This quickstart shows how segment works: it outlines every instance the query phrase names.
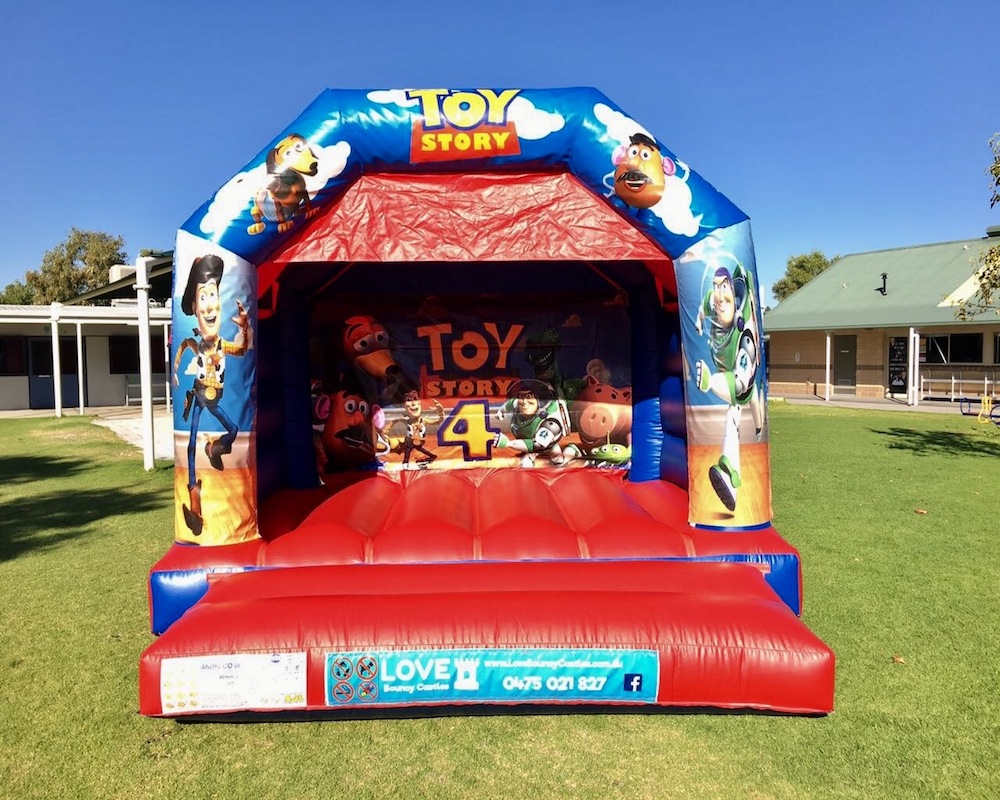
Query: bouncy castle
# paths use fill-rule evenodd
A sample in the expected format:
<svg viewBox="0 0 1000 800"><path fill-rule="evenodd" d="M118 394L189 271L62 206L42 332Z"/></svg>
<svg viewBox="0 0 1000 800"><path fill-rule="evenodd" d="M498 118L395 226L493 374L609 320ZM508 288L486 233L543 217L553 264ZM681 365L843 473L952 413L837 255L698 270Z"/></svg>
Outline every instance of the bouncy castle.
<svg viewBox="0 0 1000 800"><path fill-rule="evenodd" d="M764 355L755 261L748 218L655 135L593 88L562 89L326 91L188 219L178 233L175 254L172 357L175 460L174 544L149 573L152 642L140 660L140 712L154 716L274 713L337 716L563 706L721 708L824 715L833 709L834 653L803 625L800 555L772 526Z"/></svg>

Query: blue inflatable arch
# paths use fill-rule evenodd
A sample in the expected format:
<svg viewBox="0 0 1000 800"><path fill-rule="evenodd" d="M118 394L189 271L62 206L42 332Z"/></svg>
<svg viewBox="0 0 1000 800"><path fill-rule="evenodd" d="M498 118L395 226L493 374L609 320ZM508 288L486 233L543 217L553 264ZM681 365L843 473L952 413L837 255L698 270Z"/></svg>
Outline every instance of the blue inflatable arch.
<svg viewBox="0 0 1000 800"><path fill-rule="evenodd" d="M737 323L760 338L753 251L747 216L644 127L593 88L517 90L327 90L192 216L179 232L176 298L182 300L188 265L210 251L246 266L239 287L254 313L259 294L262 318L271 313L278 281L291 262L344 260L428 258L428 253L391 247L396 238L373 219L349 219L346 247L344 227L331 225L329 215L364 176L424 176L445 187L445 207L465 180L492 175L570 176L606 212L599 219L605 233L627 228L634 233L625 247L592 242L594 228L576 223L579 207L568 204L549 252L541 252L536 240L522 253L544 263L606 254L643 261L660 291L632 296L636 339L653 344L645 365L633 364L634 454L630 476L634 480L664 478L691 490L689 518L694 525L750 527L770 522L770 499L763 412L763 368L759 351L752 376L728 399L698 386L698 363L717 373L729 372L702 320L713 275L720 269L732 274L743 309ZM721 439L717 415L724 406L745 407L747 394L755 394L754 443L765 451L740 474L743 495L754 495L724 518L707 508L715 502L708 469L689 462L691 445ZM238 378L227 383L227 401L240 432L254 426L253 394L270 390L238 373L250 364L229 359ZM507 225L537 229L544 217L530 197L516 204ZM677 308L664 331L650 308L643 323L642 302ZM355 242L380 238L387 245L380 253L349 246L352 235ZM257 467L296 470L286 454ZM191 318L176 301L176 331L188 330ZM463 235L425 218L421 222L443 237ZM231 385L251 386L239 408ZM553 284L575 279L551 268ZM383 208L361 207L371 217L383 215ZM468 243L457 242L461 254L470 261ZM416 202L429 204L435 199L426 191ZM383 198L399 187L382 187ZM254 509L257 500L248 497L244 505ZM252 512L242 535L253 528ZM180 520L184 491L178 491ZM309 162L297 171L294 159ZM273 484L266 476L262 486L269 491ZM189 427L178 418L177 430Z"/></svg>

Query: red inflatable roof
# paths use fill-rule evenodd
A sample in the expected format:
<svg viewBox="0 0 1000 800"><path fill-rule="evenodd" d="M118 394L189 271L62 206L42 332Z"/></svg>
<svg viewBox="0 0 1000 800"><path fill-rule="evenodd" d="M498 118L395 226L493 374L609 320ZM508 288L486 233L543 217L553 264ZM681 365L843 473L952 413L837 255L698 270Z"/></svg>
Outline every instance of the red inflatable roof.
<svg viewBox="0 0 1000 800"><path fill-rule="evenodd" d="M288 264L297 262L588 261L643 261L670 294L677 295L671 260L660 248L568 173L434 174L383 174L365 175L348 189L341 200L304 226L301 232L262 264L258 274L259 292L262 296Z"/></svg>

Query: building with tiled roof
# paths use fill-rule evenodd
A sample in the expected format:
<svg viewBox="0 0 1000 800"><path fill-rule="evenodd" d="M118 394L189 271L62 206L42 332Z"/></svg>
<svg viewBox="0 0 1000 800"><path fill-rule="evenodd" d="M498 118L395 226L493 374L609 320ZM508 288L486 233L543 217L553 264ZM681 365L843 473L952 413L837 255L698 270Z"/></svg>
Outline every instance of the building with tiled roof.
<svg viewBox="0 0 1000 800"><path fill-rule="evenodd" d="M955 399L997 395L996 379L1000 374L1000 316L989 312L961 321L955 312L959 304L977 295L975 272L986 249L1000 245L1000 226L992 226L982 238L846 255L764 315L764 327L768 337L770 395L814 394L828 398L834 394L874 397L894 396L915 403L931 397Z"/></svg>

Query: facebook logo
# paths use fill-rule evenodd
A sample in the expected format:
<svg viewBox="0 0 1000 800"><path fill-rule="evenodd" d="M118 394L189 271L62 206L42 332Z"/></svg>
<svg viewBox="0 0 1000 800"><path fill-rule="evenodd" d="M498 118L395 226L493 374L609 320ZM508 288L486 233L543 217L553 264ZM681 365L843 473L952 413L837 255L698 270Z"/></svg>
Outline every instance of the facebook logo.
<svg viewBox="0 0 1000 800"><path fill-rule="evenodd" d="M636 693L642 691L643 683L643 678L642 674L636 673L626 673L624 677L623 686L623 691Z"/></svg>

